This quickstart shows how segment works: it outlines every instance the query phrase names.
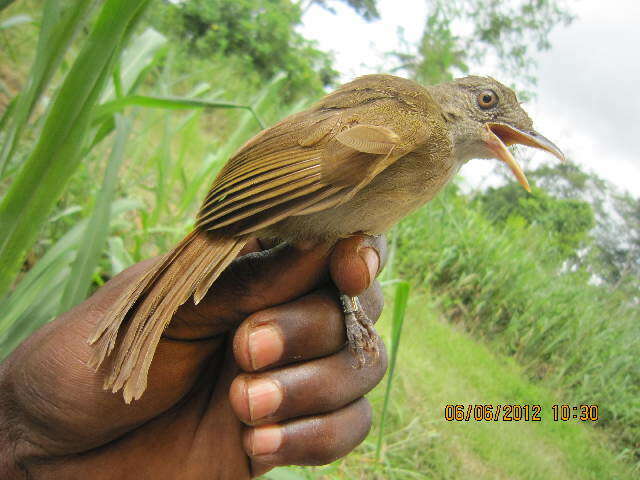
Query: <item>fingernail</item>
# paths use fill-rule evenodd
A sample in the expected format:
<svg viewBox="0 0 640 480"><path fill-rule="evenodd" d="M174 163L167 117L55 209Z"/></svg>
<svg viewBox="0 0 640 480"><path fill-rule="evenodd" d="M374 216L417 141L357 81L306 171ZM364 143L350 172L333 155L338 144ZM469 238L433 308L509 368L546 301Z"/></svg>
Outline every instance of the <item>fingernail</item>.
<svg viewBox="0 0 640 480"><path fill-rule="evenodd" d="M248 343L249 354L252 367L254 371L276 362L280 359L283 353L283 341L279 330L270 325L265 325L256 328L249 334Z"/></svg>
<svg viewBox="0 0 640 480"><path fill-rule="evenodd" d="M255 421L274 413L278 408L282 401L282 392L276 383L270 380L265 379L249 380L247 391L250 420Z"/></svg>
<svg viewBox="0 0 640 480"><path fill-rule="evenodd" d="M369 272L369 285L374 280L377 275L380 261L377 253L374 249L370 248L363 248L358 252L361 258L364 262Z"/></svg>
<svg viewBox="0 0 640 480"><path fill-rule="evenodd" d="M258 427L253 429L250 440L250 450L252 456L271 454L276 452L280 448L282 441L282 435L281 428L276 425L269 425L271 426Z"/></svg>

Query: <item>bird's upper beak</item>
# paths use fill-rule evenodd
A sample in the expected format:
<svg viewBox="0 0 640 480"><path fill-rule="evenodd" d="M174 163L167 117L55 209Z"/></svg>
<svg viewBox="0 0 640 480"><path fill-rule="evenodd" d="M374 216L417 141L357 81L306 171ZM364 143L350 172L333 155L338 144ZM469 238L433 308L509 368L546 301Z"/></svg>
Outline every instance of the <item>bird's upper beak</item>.
<svg viewBox="0 0 640 480"><path fill-rule="evenodd" d="M485 130L484 140L489 149L495 154L497 158L505 162L514 174L521 185L529 192L531 191L529 184L521 168L507 148L507 146L514 144L520 144L537 148L547 151L563 161L565 160L564 155L556 145L546 138L534 131L523 131L505 123L490 122L485 124Z"/></svg>

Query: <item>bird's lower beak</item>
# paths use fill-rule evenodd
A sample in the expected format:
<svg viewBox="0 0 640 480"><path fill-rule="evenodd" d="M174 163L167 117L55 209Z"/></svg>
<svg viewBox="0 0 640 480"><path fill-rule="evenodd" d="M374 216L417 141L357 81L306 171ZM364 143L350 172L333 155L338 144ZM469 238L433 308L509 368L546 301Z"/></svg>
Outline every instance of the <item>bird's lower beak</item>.
<svg viewBox="0 0 640 480"><path fill-rule="evenodd" d="M541 149L547 151L563 161L565 160L564 154L548 139L534 131L523 131L504 123L489 122L485 124L486 133L485 138L485 142L489 149L495 154L497 158L505 162L514 174L519 182L527 191L531 191L529 184L521 168L508 149L507 146L514 144L519 144Z"/></svg>

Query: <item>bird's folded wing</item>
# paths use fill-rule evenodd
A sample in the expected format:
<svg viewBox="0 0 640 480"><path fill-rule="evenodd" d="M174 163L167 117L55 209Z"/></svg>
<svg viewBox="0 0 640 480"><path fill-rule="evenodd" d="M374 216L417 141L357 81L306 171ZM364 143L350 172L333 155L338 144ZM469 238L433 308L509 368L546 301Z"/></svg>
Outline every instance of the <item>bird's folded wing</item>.
<svg viewBox="0 0 640 480"><path fill-rule="evenodd" d="M296 122L296 117L281 123L262 133L246 144L227 164L216 179L198 214L197 227L208 230L227 228L235 234L248 234L272 224L288 216L310 213L334 206L349 199L389 165L412 149L414 141L407 142L389 127L355 123L342 112L321 112L314 118Z"/></svg>

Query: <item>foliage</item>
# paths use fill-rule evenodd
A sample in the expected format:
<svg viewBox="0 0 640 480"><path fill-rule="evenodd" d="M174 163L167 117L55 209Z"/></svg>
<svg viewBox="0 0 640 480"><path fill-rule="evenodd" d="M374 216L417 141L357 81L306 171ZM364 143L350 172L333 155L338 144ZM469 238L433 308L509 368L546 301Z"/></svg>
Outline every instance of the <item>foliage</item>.
<svg viewBox="0 0 640 480"><path fill-rule="evenodd" d="M45 3L43 13L43 21L37 49L36 59L31 72L27 88L18 96L7 132L3 138L3 143L0 149L0 179L8 162L14 152L22 131L36 104L43 94L53 75L60 65L69 46L75 35L87 16L91 11L93 6L92 2L76 1L64 8L56 1L49 1Z"/></svg>
<svg viewBox="0 0 640 480"><path fill-rule="evenodd" d="M165 32L188 44L191 54L200 57L216 55L240 57L246 64L246 69L255 69L266 79L282 71L287 74L292 95L299 92L321 92L324 86L332 84L337 79L337 72L331 68L331 57L315 47L313 43L294 30L301 20L301 9L289 0L187 0L178 4L166 3L156 16L159 27Z"/></svg>
<svg viewBox="0 0 640 480"><path fill-rule="evenodd" d="M314 472L307 469L296 478L468 478L500 476L533 477L541 471L567 479L570 472L616 472L611 454L589 456L599 439L576 424L566 436L560 435L551 422L544 422L545 435L498 426L462 425L463 430L441 421L443 404L449 399L476 401L500 391L502 401L524 398L530 404L541 398L541 391L517 377L514 358L522 363L530 377L547 383L557 394L558 403L599 403L603 421L622 441L621 456L631 457L640 437L640 375L637 362L640 320L630 292L637 276L639 207L636 199L608 191L605 185L569 165L529 173L540 189L534 197L524 197L519 190L497 189L479 203L451 188L401 225L394 250L398 273L430 294L411 298L401 349L393 348L399 359L387 405L381 463L375 462L376 437L372 436L348 460ZM10 352L24 337L128 265L169 249L190 227L193 215L211 179L234 150L259 129L256 116L268 124L305 105L288 101L295 96L285 75L270 77L262 65L286 48L279 38L296 25L294 10L279 0L264 8L280 19L265 18L281 31L269 33L263 24L243 25L262 64L233 50L202 50L194 36L190 54L143 24L123 38L122 52L92 109L86 141L74 145L83 157L73 172L65 165L64 192L53 201L12 293L0 300L0 358ZM475 50L467 50L470 37L455 32L455 26L477 14L478 33L487 30L480 18L502 18L489 32L502 32L475 40L488 56L498 52L493 43L515 31L530 39L526 18L536 18L544 39L554 17L550 8L561 3L541 0L516 5L541 6L538 17L521 9L521 19L510 24L504 13L521 7L485 0L433 3L430 28L436 34L424 37L422 49L430 59L414 71L428 81L440 80L475 60ZM95 16L79 25L70 25L77 34L65 49L59 41L49 58L58 63L23 126L0 187L3 194L37 143L52 133L42 127L95 23ZM597 223L592 242L606 253L597 272L595 256L584 256L588 211L576 198L591 205ZM512 449L523 438L536 438L522 449L546 443L553 452L541 448L531 461L521 462ZM176 7L155 3L153 24L160 25L181 11ZM310 89L305 102L312 101L323 83L313 72L298 84ZM19 100L0 117L0 137L6 140ZM371 394L377 413L384 409L384 385ZM126 120L132 130L124 146L123 123L115 136L116 114ZM574 269L564 268L566 254L578 250L580 258ZM236 20L257 13L241 0ZM465 325L471 336L438 320L437 316ZM508 357L489 353L483 343L470 340L479 336ZM25 24L7 30L12 37L33 30ZM484 213L501 211L498 217L487 219ZM35 24L45 25L32 8ZM481 12L463 6L488 6ZM16 62L29 57L21 49ZM614 211L615 223L603 220ZM7 9L12 16L21 1ZM276 12L274 5L286 5L282 12ZM122 175L114 175L120 161ZM0 49L3 61L9 49ZM254 42L259 32L264 43ZM20 62L10 66L19 72Z"/></svg>
<svg viewBox="0 0 640 480"><path fill-rule="evenodd" d="M71 64L71 69L53 74L50 89L42 88L41 95L50 95L48 90L59 91L48 111L33 107L34 123L23 125L24 138L38 140L15 150L32 156L13 155L4 183L10 190L1 201L7 206L18 179L12 177L16 170L30 178L35 187L21 191L31 200L38 197L53 204L53 213L39 211L45 223L37 224L35 215L8 215L3 221L3 226L15 225L37 239L14 291L0 299L3 313L0 323L0 358L4 356L37 327L84 299L91 290L127 266L167 247L185 233L204 187L227 156L261 126L257 110L271 121L281 114L282 105L276 100L283 86L281 75L266 84L260 93L247 89L247 82L226 82L230 87L242 89L253 107L216 99L223 91L211 92L211 86L188 79L192 86L186 96L170 95L169 84L180 86L171 73L171 55L165 55L166 38L149 28L134 36L131 25L123 38L114 37L110 45L104 37L99 43L91 40L101 21L113 22L113 16L123 20L123 10L111 11L108 3L98 17L90 21L88 36L82 43L84 49L75 60L64 62L67 43L40 41L47 49L38 49L31 77L37 70L42 52L59 65ZM116 66L101 81L105 88L94 87L88 100L76 84L88 75L97 75L101 69L79 68L86 48L113 48L112 57L100 59ZM236 111L236 115L228 115L225 146L214 155L210 152L213 139L196 128L203 112L213 108ZM63 129L83 128L88 134L71 136L60 152L76 151L75 166L71 156L64 157L64 165L51 164L56 158L56 143L64 139ZM51 147L41 158L50 162L45 168L32 168L30 162L42 142ZM66 122L50 115L64 115L77 104L86 117L84 121ZM16 109L7 109L0 138L7 138L17 117ZM184 165L188 144L190 154L197 154L198 148L207 150L199 165ZM176 112L172 123L163 115L153 115L148 109L193 111L187 117ZM145 86L144 79L163 73L146 96L137 92ZM211 64L222 78L236 77L237 72ZM105 142L116 125L120 125L112 154L107 154L112 141ZM124 125L133 125L136 139L127 144ZM117 173L119 164L129 158L128 175L120 177ZM151 175L155 199L144 195ZM180 142L178 154L171 153L171 141ZM132 34L131 46L120 53L120 49ZM159 119L164 125L161 138L157 140ZM128 214L129 221L122 223L119 213ZM15 272L7 272L6 281L12 282ZM25 251L31 246L25 241L19 245ZM140 115L139 108L147 109L148 114ZM102 187L94 179L103 177ZM88 17L74 16L85 23ZM162 67L156 63L164 54ZM47 29L41 30L40 35L47 35ZM67 92L73 84L73 95ZM17 205L22 209L28 202ZM84 87L91 89L89 81Z"/></svg>
<svg viewBox="0 0 640 480"><path fill-rule="evenodd" d="M400 61L400 66L395 69L407 72L410 77L418 82L426 85L439 83L451 80L454 72L468 73L467 54L460 44L460 38L454 35L451 26L453 19L447 16L442 8L436 7L435 11L428 16L425 27L425 31L418 46L418 55L411 53L412 49L404 38L402 30L400 32L400 38L405 50L391 53Z"/></svg>
<svg viewBox="0 0 640 480"><path fill-rule="evenodd" d="M470 64L480 64L490 59L496 62L499 69L513 77L531 84L536 83L532 72L535 65L532 57L533 49L540 51L550 48L549 34L557 25L567 25L573 18L563 0L519 0L515 2L503 2L496 0L428 0L430 11L427 18L423 36L416 49L405 45L404 51L390 53L400 61L400 69L404 69L416 80L427 83L437 82L449 79L454 74L466 72ZM472 26L471 30L460 26Z"/></svg>
<svg viewBox="0 0 640 480"><path fill-rule="evenodd" d="M640 313L623 292L610 290L606 285L593 285L591 274L584 269L562 270L563 258L548 248L548 234L520 217L511 216L502 224L495 224L473 207L471 201L450 187L425 208L402 222L399 231L397 265L401 274L432 289L439 295L447 317L463 323L472 332L485 334L500 349L515 356L526 366L530 377L544 380L565 392L568 403L597 403L603 411L601 424L612 426L636 453L640 438L640 365L637 361L637 353L640 349Z"/></svg>
<svg viewBox="0 0 640 480"><path fill-rule="evenodd" d="M341 2L346 4L354 10L368 22L380 19L380 14L377 8L377 0L308 0L305 2L304 0L300 2L302 4L303 12L308 10L313 4L317 5L335 14L335 10L332 8L331 3Z"/></svg>
<svg viewBox="0 0 640 480"><path fill-rule="evenodd" d="M560 198L578 198L589 203L595 213L596 227L593 231L593 247L582 262L600 279L615 287L624 287L637 301L637 292L640 285L640 200L618 190L615 186L592 173L587 173L575 164L562 164L553 166L544 165L527 174L552 194Z"/></svg>
<svg viewBox="0 0 640 480"><path fill-rule="evenodd" d="M82 149L90 126L92 111L112 70L121 47L126 41L148 0L129 2L122 0L108 0L103 6L83 47L61 87L44 121L42 134L25 163L21 166L0 205L0 222L5 230L0 249L0 296L7 292L18 272L29 248L33 245L41 228L55 203L62 193L71 173L77 168L81 160ZM47 50L59 48L55 41L39 54L51 56ZM78 23L82 23L82 17L74 19ZM43 30L41 35L49 35L49 31ZM48 6L57 2L50 0Z"/></svg>
<svg viewBox="0 0 640 480"><path fill-rule="evenodd" d="M640 201L627 193L620 192L615 186L592 173L586 172L573 162L550 165L543 165L527 172L528 178L538 186L536 198L540 196L552 197L562 205L567 206L566 202L572 203L577 209L579 203L588 204L593 213L595 225L589 232L589 240L580 244L587 249L580 252L580 256L574 256L573 261L592 272L597 279L616 288L623 288L628 294L630 300L638 301L637 291L640 286ZM500 210L497 214L491 213L492 218L501 220L520 209L523 196L516 187L502 187L484 192L481 197L490 210ZM586 218L576 211L578 217L566 216L562 223L558 223L558 229L575 228L577 220L582 217L581 222L586 225ZM559 218L569 211L560 207L555 207ZM545 222L539 215L530 219L540 222Z"/></svg>
<svg viewBox="0 0 640 480"><path fill-rule="evenodd" d="M399 280L396 285L394 299L394 306L393 311L388 373L383 405L382 406L380 417L380 423L375 454L375 458L379 461L381 457L382 448L384 437L384 430L385 422L388 410L394 376L402 331L410 292L410 285L407 281Z"/></svg>
<svg viewBox="0 0 640 480"><path fill-rule="evenodd" d="M585 246L589 238L589 233L595 225L594 214L590 205L586 202L572 198L565 199L554 197L546 191L533 185L531 194L527 193L519 184L512 182L501 187L491 188L481 194L478 198L487 217L499 225L514 221L513 217L521 218L528 225L534 225L547 233L552 244L556 248L561 259L576 259L581 248ZM547 246L551 249L551 243Z"/></svg>

